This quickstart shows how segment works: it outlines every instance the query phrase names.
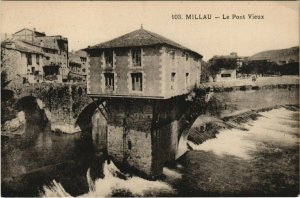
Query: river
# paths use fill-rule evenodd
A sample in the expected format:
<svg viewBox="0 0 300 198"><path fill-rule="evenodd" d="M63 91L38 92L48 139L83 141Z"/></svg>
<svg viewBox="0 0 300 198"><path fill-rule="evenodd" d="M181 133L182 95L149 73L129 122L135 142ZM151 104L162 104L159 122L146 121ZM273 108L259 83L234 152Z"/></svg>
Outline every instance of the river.
<svg viewBox="0 0 300 198"><path fill-rule="evenodd" d="M107 161L106 156L100 153L95 153L89 133L84 131L80 133L66 135L51 132L48 125L42 122L40 112L33 108L25 110L27 118L26 132L29 136L10 138L2 137L1 152L2 156L1 165L2 176L1 178L2 196L139 196L297 196L299 192L299 108L292 106L283 106L256 113L255 119L251 119L244 123L236 123L240 127L219 129L216 138L210 139L198 145L193 142L188 142L192 149L184 155L171 167L165 167L163 172L165 176L156 181L150 181L137 176L121 173L117 167L111 162Z"/></svg>

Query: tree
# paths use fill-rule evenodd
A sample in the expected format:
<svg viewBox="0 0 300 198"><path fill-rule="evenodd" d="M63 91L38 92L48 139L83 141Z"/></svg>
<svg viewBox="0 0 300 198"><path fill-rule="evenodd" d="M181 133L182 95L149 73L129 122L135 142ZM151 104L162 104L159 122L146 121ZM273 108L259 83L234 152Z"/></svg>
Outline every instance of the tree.
<svg viewBox="0 0 300 198"><path fill-rule="evenodd" d="M211 61L211 65L210 69L211 73L213 76L220 72L221 68L226 69L237 69L238 65L237 63L237 59L235 58L213 58Z"/></svg>
<svg viewBox="0 0 300 198"><path fill-rule="evenodd" d="M264 75L268 75L278 73L279 69L277 64L275 62L271 62L267 60L253 60L248 62L243 64L244 65L240 68L240 72L244 74L260 74L264 76Z"/></svg>

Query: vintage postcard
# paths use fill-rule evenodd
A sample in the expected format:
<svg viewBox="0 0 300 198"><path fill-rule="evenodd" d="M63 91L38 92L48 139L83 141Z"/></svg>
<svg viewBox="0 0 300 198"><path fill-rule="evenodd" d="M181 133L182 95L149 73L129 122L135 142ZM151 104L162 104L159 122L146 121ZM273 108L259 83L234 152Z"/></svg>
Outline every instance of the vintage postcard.
<svg viewBox="0 0 300 198"><path fill-rule="evenodd" d="M238 196L242 197L283 196L296 197L299 193L299 1L72 1L1 1L0 5L1 67L1 197L75 197L79 196L98 197L164 197L175 197Z"/></svg>

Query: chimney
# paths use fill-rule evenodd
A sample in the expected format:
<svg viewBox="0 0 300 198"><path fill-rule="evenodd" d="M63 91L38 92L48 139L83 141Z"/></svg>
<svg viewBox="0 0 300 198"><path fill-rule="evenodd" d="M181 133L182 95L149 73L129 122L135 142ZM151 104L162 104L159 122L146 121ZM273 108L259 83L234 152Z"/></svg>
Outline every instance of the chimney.
<svg viewBox="0 0 300 198"><path fill-rule="evenodd" d="M33 28L33 31L36 31L36 28Z"/></svg>

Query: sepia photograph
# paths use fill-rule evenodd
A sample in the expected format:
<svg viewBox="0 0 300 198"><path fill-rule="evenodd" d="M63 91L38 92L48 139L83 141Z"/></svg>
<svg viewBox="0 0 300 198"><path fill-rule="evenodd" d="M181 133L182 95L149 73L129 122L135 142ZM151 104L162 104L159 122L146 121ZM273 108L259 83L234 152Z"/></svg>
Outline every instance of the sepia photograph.
<svg viewBox="0 0 300 198"><path fill-rule="evenodd" d="M300 142L299 123L299 1L0 1L1 78L1 197L295 197L299 196L299 146Z"/></svg>

